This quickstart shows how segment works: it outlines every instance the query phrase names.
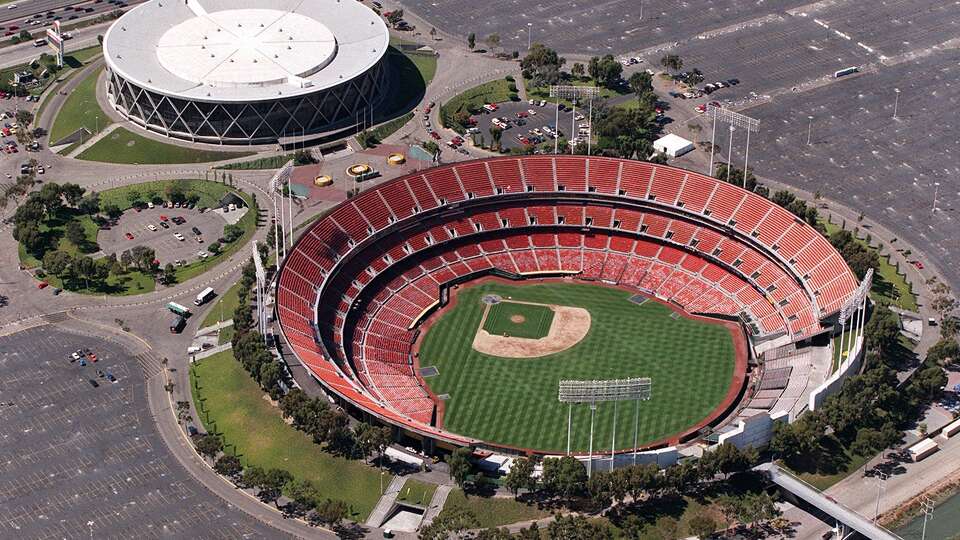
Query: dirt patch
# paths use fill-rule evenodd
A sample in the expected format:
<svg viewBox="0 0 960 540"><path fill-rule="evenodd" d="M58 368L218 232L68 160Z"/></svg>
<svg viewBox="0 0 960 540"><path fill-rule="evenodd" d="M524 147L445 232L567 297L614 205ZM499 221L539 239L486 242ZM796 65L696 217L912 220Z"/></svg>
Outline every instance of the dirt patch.
<svg viewBox="0 0 960 540"><path fill-rule="evenodd" d="M510 321L513 323L517 324L521 324L525 322L526 320L524 316L519 314L515 314L510 317Z"/></svg>
<svg viewBox="0 0 960 540"><path fill-rule="evenodd" d="M482 328L487 315L485 313L472 345L473 349L484 354L509 358L535 358L557 353L566 350L580 342L590 330L591 318L589 312L583 308L553 305L547 305L555 314L547 335L543 338L535 339L493 335ZM510 317L511 322L518 323L524 322L523 315L514 315Z"/></svg>

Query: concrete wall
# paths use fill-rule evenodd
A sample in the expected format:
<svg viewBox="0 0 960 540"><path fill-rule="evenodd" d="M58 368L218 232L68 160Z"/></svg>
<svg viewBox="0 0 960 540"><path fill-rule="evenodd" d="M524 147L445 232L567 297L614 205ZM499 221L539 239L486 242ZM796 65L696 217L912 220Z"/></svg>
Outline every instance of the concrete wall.
<svg viewBox="0 0 960 540"><path fill-rule="evenodd" d="M635 459L633 453L628 453L616 454L611 466L611 460L609 454L605 455L594 455L592 461L593 471L609 471L613 468L618 468L630 466L635 464L639 465L652 463L663 469L676 464L678 460L678 452L676 447L669 447L661 449L648 451L638 452ZM589 465L590 459L585 456L576 456L585 466Z"/></svg>
<svg viewBox="0 0 960 540"><path fill-rule="evenodd" d="M739 422L737 428L721 435L718 440L718 445L728 442L741 449L751 446L760 447L768 443L772 438L775 424L789 422L789 411L780 411L776 413L762 413Z"/></svg>
<svg viewBox="0 0 960 540"><path fill-rule="evenodd" d="M816 410L821 407L828 397L837 393L840 391L845 380L852 375L858 373L862 365L864 338L861 336L856 342L852 353L830 377L810 394L809 399L809 410Z"/></svg>

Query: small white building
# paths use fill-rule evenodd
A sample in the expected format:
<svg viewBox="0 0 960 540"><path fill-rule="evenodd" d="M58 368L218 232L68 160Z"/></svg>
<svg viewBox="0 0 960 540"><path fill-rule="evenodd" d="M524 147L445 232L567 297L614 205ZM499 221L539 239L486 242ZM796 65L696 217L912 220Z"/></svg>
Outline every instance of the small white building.
<svg viewBox="0 0 960 540"><path fill-rule="evenodd" d="M694 143L675 134L667 134L654 142L653 146L656 151L664 154L670 157L678 157L695 149Z"/></svg>

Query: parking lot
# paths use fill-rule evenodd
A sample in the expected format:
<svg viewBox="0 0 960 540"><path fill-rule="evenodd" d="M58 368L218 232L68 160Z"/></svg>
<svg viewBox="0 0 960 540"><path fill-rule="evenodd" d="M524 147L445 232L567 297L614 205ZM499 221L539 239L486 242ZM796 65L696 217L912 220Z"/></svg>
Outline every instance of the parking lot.
<svg viewBox="0 0 960 540"><path fill-rule="evenodd" d="M155 428L146 403L144 383L138 360L114 343L57 329L45 326L0 338L0 505L0 538L212 538L271 537L270 530L241 513L228 508L199 485L170 457ZM84 367L69 358L74 350L86 347L98 356L95 363L88 358ZM97 370L114 375L116 383L98 375Z"/></svg>
<svg viewBox="0 0 960 540"><path fill-rule="evenodd" d="M152 209L146 208L139 212L133 209L126 211L118 220L117 224L99 232L97 240L103 252L119 254L137 245L142 245L154 249L161 265L183 259L188 263L198 259L198 251L206 252L208 245L221 237L226 224L223 214L208 210L201 214L198 209L178 208L162 208L158 206ZM202 243L196 240L197 235L191 230L195 227L201 232ZM185 222L179 225L171 221L175 217L185 218ZM184 240L180 240L175 237L176 233L182 234ZM161 227L161 223L166 223L168 228ZM157 230L149 230L148 225L152 226ZM166 221L161 220L161 216L167 217ZM126 238L129 232L133 239Z"/></svg>
<svg viewBox="0 0 960 540"><path fill-rule="evenodd" d="M548 102L543 106L539 106L539 101L534 106L524 100L523 102L506 102L498 104L499 110L493 113L486 113L477 115L479 132L477 136L482 136L489 145L492 139L490 130L493 126L492 121L496 118L506 118L510 121L507 129L503 130L501 141L502 146L506 148L521 148L528 144L536 145L554 140L543 132L543 128L547 126L556 126L558 117L556 105ZM565 138L570 131L573 114L571 110L559 111L559 128L561 136ZM518 136L525 137L528 142L519 141ZM576 123L587 123L586 118ZM518 118L518 114L524 114L524 118ZM533 130L540 130L540 135L536 134ZM523 123L518 126L518 121Z"/></svg>

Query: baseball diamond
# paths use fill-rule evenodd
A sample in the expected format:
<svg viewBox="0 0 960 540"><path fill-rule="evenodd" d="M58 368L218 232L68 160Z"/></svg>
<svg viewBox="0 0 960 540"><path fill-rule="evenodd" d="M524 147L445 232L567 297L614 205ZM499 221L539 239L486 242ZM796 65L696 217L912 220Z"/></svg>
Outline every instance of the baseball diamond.
<svg viewBox="0 0 960 540"><path fill-rule="evenodd" d="M575 282L509 283L498 280L483 280L479 285L459 289L451 306L430 318L419 347L419 365L437 367L440 374L427 380L432 393L451 395L443 404L442 427L450 431L504 446L530 448L544 452L563 452L566 442L567 406L557 402L557 389L560 379L652 377L655 389L651 400L640 405L639 443L645 445L674 436L698 423L721 405L735 377L735 337L723 324L687 317L671 320L672 309L657 301L639 305L629 300L631 293L617 288ZM521 361L472 349L473 333L486 313L481 297L494 292L505 298L495 324L498 331L513 325L530 330L536 327L511 323L507 317L523 310L528 322L547 307L520 302L579 307L590 312L590 326L584 338L566 351ZM617 418L618 450L632 445L635 419L634 403L621 404ZM589 408L574 408L573 451L587 452L589 442ZM609 447L613 431L614 406L605 404L598 409L595 440ZM485 329L492 324L488 313Z"/></svg>

